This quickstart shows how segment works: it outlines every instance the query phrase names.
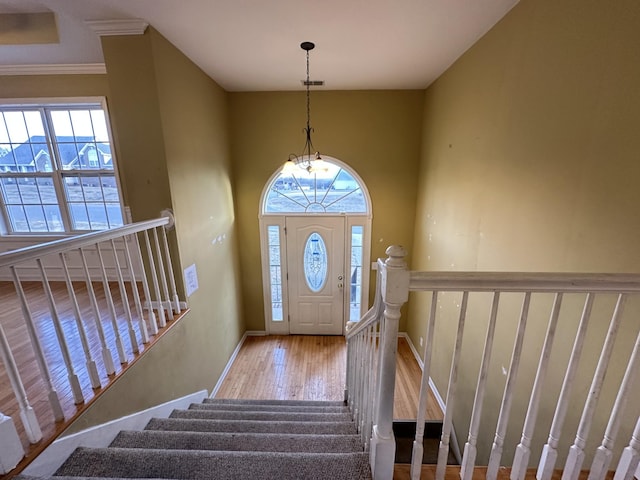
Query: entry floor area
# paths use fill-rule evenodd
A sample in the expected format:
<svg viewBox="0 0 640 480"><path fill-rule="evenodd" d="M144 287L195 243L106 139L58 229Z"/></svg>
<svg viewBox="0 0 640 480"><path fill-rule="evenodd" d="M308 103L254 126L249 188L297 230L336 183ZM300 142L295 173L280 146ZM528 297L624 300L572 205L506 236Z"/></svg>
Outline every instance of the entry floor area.
<svg viewBox="0 0 640 480"><path fill-rule="evenodd" d="M343 400L346 372L346 342L344 336L247 336L223 383L216 394L216 398L249 399L309 400ZM421 373L420 368L405 338L400 337L398 343L398 363L396 373L394 412L394 419L416 419ZM442 420L444 414L430 391L427 406L427 420Z"/></svg>

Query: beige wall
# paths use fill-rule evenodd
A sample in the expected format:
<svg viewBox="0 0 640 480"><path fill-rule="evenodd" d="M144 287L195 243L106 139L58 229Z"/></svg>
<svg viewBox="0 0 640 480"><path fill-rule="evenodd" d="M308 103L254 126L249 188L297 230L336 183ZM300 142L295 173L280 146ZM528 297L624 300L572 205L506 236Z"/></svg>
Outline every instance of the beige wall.
<svg viewBox="0 0 640 480"><path fill-rule="evenodd" d="M413 240L413 220L415 213L417 165L419 157L423 91L312 91L311 96L311 124L314 129L313 138L314 146L326 155L339 159L353 168L362 178L369 190L373 206L372 243L371 259L384 257L384 251L389 244L402 244L410 248ZM232 152L236 197L245 319L249 330L265 330L258 221L260 196L266 183L274 172L280 168L290 153L300 154L305 140L303 130L306 120L305 96L303 92L265 92L261 93L230 93L230 122L232 138Z"/></svg>
<svg viewBox="0 0 640 480"><path fill-rule="evenodd" d="M523 0L426 91L422 152L412 268L426 270L581 271L636 272L640 270L640 187L639 136L640 114L640 7L637 2ZM465 337L456 422L461 443L466 440L466 428L476 383L488 308L487 300L474 302ZM561 325L539 418L532 458L536 463L553 414L553 405L562 379L559 366L568 355L580 310L580 300L567 300L563 312L571 319ZM482 427L494 429L505 378L500 368L509 364L519 300L506 298L503 306ZM432 374L443 396L447 391L448 365L455 329L458 297L450 294L441 299L441 325L437 333ZM598 354L612 304L598 305L586 347L587 367L582 369L570 412L570 424L577 422ZM531 386L549 312L549 298L533 307L519 386ZM609 379L620 381L637 329L638 301L627 307L628 316L622 327ZM408 331L416 346L424 332L429 300L412 295ZM627 442L639 409L633 401L618 442ZM522 393L516 399L511 417L522 420L529 398ZM508 431L508 442L518 443L522 422ZM493 434L480 440L480 457L486 456ZM611 404L617 388L609 385L601 404ZM600 417L592 431L601 439L605 421ZM566 427L565 440L572 440L576 427ZM506 449L503 463L511 463L513 448Z"/></svg>
<svg viewBox="0 0 640 480"><path fill-rule="evenodd" d="M4 99L19 98L45 98L68 97L99 96L107 96L108 92L107 75L95 74L90 75L80 74L78 75L34 75L0 76L0 98Z"/></svg>
<svg viewBox="0 0 640 480"><path fill-rule="evenodd" d="M227 94L156 31L150 28L145 35L134 37L107 37L103 42L110 87L112 120L118 132L120 161L134 220L157 216L162 208L173 208L176 218L176 228L171 241L180 254L174 260L180 284L182 269L192 264L197 268L199 288L189 299L190 312L74 423L71 432L202 389L211 390L244 332L241 312L236 249L235 220L231 186L227 122Z"/></svg>

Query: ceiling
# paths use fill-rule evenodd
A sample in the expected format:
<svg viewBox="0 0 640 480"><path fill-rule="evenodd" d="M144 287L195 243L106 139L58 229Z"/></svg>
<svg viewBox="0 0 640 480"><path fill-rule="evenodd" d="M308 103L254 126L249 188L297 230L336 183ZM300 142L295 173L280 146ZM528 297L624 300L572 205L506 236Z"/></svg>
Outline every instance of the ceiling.
<svg viewBox="0 0 640 480"><path fill-rule="evenodd" d="M310 75L312 80L324 80L326 90L377 89L408 89L425 88L510 10L517 0L295 0L0 0L0 15L54 11L60 43L35 45L1 45L2 30L28 27L0 22L0 68L19 65L92 64L104 62L99 38L84 22L90 20L143 19L156 29L227 91L297 90L302 88L301 81L306 75L305 52L298 47L302 41L313 41L317 46L310 54Z"/></svg>

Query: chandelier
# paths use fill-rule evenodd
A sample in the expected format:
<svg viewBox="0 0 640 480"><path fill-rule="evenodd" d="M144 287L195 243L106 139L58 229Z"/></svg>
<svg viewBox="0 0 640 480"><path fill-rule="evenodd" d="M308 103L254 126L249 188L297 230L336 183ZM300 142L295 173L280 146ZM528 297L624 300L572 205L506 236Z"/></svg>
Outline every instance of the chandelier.
<svg viewBox="0 0 640 480"><path fill-rule="evenodd" d="M322 159L320 153L313 148L311 137L311 133L313 130L310 125L310 85L315 82L310 82L309 69L309 51L315 48L315 44L311 42L303 42L300 46L306 53L306 80L303 82L306 87L306 111L307 115L306 126L304 130L306 137L305 144L301 155L299 156L294 153L290 154L282 169L282 174L289 176L296 173L301 169L305 170L310 173L322 170L327 171L327 165Z"/></svg>

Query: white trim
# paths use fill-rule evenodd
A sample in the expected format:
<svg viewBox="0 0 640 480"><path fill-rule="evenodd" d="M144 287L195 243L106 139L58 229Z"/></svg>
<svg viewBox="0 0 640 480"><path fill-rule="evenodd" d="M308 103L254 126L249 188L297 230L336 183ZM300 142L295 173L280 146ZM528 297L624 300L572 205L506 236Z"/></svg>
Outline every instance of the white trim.
<svg viewBox="0 0 640 480"><path fill-rule="evenodd" d="M222 385L240 350L245 341L248 336L266 336L266 332L262 331L246 331L243 336L234 350L221 374L217 382L211 392L209 398L214 398L217 394Z"/></svg>
<svg viewBox="0 0 640 480"><path fill-rule="evenodd" d="M132 35L143 35L150 23L140 19L121 19L119 20L105 20L85 21L85 24L95 33L99 36Z"/></svg>
<svg viewBox="0 0 640 480"><path fill-rule="evenodd" d="M0 65L0 76L38 75L61 75L84 74L106 74L106 67L104 63L90 63L88 64L47 64L49 65L39 64L11 65Z"/></svg>
<svg viewBox="0 0 640 480"><path fill-rule="evenodd" d="M108 446L118 433L122 430L142 430L151 418L157 417L162 418L168 417L172 410L186 408L192 403L202 402L207 396L207 390L202 390L191 394L105 423L97 426L91 427L83 431L60 438L48 447L24 470L23 474L36 477L47 477L52 475L75 449L79 446L102 448Z"/></svg>

